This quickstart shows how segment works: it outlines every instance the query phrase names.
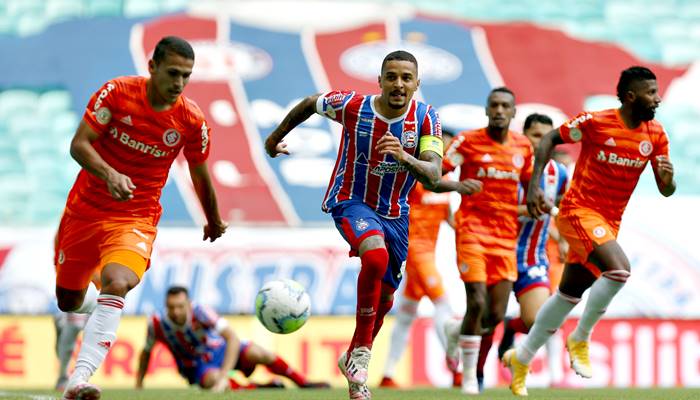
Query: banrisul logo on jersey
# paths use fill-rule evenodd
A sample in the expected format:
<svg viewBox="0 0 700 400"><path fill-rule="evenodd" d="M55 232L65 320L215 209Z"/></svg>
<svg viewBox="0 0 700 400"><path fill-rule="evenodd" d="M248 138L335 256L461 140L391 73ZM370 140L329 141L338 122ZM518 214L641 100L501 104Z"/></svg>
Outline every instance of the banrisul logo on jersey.
<svg viewBox="0 0 700 400"><path fill-rule="evenodd" d="M646 161L638 158L628 158L619 156L618 154L613 152L607 153L602 150L601 149L596 157L597 161L614 165L619 166L637 168L642 168L646 165Z"/></svg>

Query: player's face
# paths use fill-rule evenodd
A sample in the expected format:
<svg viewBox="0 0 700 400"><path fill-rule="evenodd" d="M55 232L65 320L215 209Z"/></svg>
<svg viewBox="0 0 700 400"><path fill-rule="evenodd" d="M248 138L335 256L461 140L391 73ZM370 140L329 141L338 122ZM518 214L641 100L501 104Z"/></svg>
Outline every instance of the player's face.
<svg viewBox="0 0 700 400"><path fill-rule="evenodd" d="M656 109L659 105L661 101L658 91L657 80L643 80L634 83L631 88L634 95L634 99L631 104L633 112L641 121L648 121L654 119Z"/></svg>
<svg viewBox="0 0 700 400"><path fill-rule="evenodd" d="M543 136L553 129L553 125L546 124L539 122L533 122L528 129L523 132L525 136L529 139L531 143L533 148L537 148Z"/></svg>
<svg viewBox="0 0 700 400"><path fill-rule="evenodd" d="M388 106L393 109L401 109L406 106L419 86L419 81L417 78L417 72L416 65L409 61L392 60L386 63L379 79L379 84L382 91L382 99L388 102Z"/></svg>
<svg viewBox="0 0 700 400"><path fill-rule="evenodd" d="M179 325L183 325L187 321L187 317L189 312L190 305L189 298L183 293L178 293L178 294L167 296L166 301L167 314L169 319L175 323Z"/></svg>
<svg viewBox="0 0 700 400"><path fill-rule="evenodd" d="M166 52L165 58L156 64L153 60L149 60L149 71L151 75L151 79L157 92L165 102L171 104L175 103L187 84L191 75L194 64L194 60L188 59L180 55L173 52Z"/></svg>
<svg viewBox="0 0 700 400"><path fill-rule="evenodd" d="M489 97L487 101L486 112L489 122L488 124L489 128L504 129L508 128L512 119L515 115L515 109L514 98L511 94L504 92L493 92Z"/></svg>

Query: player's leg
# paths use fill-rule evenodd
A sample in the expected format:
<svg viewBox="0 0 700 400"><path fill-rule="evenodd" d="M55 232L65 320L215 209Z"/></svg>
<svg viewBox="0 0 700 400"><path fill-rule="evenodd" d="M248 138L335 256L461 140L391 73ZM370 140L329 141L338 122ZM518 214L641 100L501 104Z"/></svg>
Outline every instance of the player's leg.
<svg viewBox="0 0 700 400"><path fill-rule="evenodd" d="M68 313L61 313L56 319L57 329L56 352L59 363L59 372L57 381L55 387L56 390L63 391L68 383L68 366L75 348L77 337L84 327L87 319L86 314Z"/></svg>
<svg viewBox="0 0 700 400"><path fill-rule="evenodd" d="M418 295L421 288L416 282L415 269L415 264L410 255L407 261L405 285L404 290L397 298L397 311L393 328L391 332L391 337L382 380L379 386L393 388L398 386L393 380L396 366L402 355L407 345L411 325L415 319L419 302L416 298L421 298Z"/></svg>
<svg viewBox="0 0 700 400"><path fill-rule="evenodd" d="M501 280L488 286L487 309L486 313L482 318L482 335L476 369L477 379L480 391L483 391L484 367L489 352L493 343L494 332L497 325L503 321L507 307L508 301L513 284L510 280Z"/></svg>
<svg viewBox="0 0 700 400"><path fill-rule="evenodd" d="M254 370L256 365L264 365L271 373L288 378L301 388L328 388L329 384L325 382L314 382L310 381L302 374L291 367L280 357L274 353L265 349L253 342L242 342L241 350L238 363L235 369L239 369L248 377Z"/></svg>

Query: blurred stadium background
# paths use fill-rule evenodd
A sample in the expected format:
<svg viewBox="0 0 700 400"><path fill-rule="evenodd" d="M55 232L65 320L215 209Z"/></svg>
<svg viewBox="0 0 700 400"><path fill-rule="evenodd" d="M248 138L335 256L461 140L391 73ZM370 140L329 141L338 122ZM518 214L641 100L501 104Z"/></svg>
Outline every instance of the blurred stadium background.
<svg viewBox="0 0 700 400"><path fill-rule="evenodd" d="M697 245L700 198L700 144L696 134L700 113L700 3L694 0L493 0L473 2L456 0L366 1L47 0L0 0L0 249L0 388L50 388L58 368L52 358L54 336L49 315L56 312L53 296L52 240L67 194L79 168L68 154L68 146L90 95L105 81L118 75L147 74L146 63L158 38L173 33L194 43L197 63L186 94L199 103L214 131L210 164L223 213L232 225L225 238L214 246L199 241L201 217L182 158L174 166L162 197L164 211L151 269L140 286L129 294L119 340L95 381L109 387L130 387L145 332L143 316L161 306L165 289L172 283L187 284L196 299L230 315L240 335L277 350L313 378L344 384L333 365L351 330L358 262L347 258L347 248L319 207L337 150L339 129L319 117L312 118L288 138L293 157L271 160L264 156L262 141L296 101L309 94L337 87L374 93L380 61L388 49L405 48L417 55L422 83L420 96L439 110L445 127L460 130L484 125L483 104L489 88L505 84L517 93L518 118L511 127L518 131L525 116L533 111L548 113L558 123L577 112L618 106L614 91L620 69L637 63L649 66L657 73L664 101L657 115L669 134L679 190L673 198L661 199L647 170L629 206L620 238L633 264L633 276L595 333L592 354L597 376L585 382L570 374L565 378L570 385L599 387L700 386L700 249ZM250 315L256 290L271 277L291 277L307 285L315 315L300 333L284 338L267 333ZM448 385L450 379L429 320L420 319L396 380L405 385ZM464 293L457 278L451 232L442 230L437 252L455 308L464 311ZM163 351L152 361L150 387L183 387L168 356ZM390 321L375 345L370 378L377 383L384 359ZM486 384L503 384L492 353ZM532 385L546 385L544 363L535 363ZM421 314L429 315L431 304L421 304Z"/></svg>

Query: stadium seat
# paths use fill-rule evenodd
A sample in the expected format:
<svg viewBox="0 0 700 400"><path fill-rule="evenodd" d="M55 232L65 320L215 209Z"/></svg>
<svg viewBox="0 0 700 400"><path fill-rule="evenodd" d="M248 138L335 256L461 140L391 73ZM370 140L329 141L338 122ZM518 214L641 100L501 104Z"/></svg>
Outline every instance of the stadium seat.
<svg viewBox="0 0 700 400"><path fill-rule="evenodd" d="M172 12L179 11L187 9L190 0L164 0L161 6L163 12Z"/></svg>
<svg viewBox="0 0 700 400"><path fill-rule="evenodd" d="M125 0L123 11L125 17L135 17L148 16L157 14L161 11L160 2L157 0Z"/></svg>
<svg viewBox="0 0 700 400"><path fill-rule="evenodd" d="M122 14L123 2L122 0L89 0L86 5L86 15L95 16L119 16Z"/></svg>
<svg viewBox="0 0 700 400"><path fill-rule="evenodd" d="M16 89L18 90L7 90L0 92L0 120L6 120L17 115L25 113L33 112L38 101L38 95L35 91Z"/></svg>
<svg viewBox="0 0 700 400"><path fill-rule="evenodd" d="M66 0L48 0L46 4L45 17L52 23L58 22L69 19L83 16L85 11L82 1Z"/></svg>
<svg viewBox="0 0 700 400"><path fill-rule="evenodd" d="M37 107L38 113L47 117L55 116L63 112L70 110L71 106L71 97L69 91L59 90L53 90L42 93L39 97Z"/></svg>

